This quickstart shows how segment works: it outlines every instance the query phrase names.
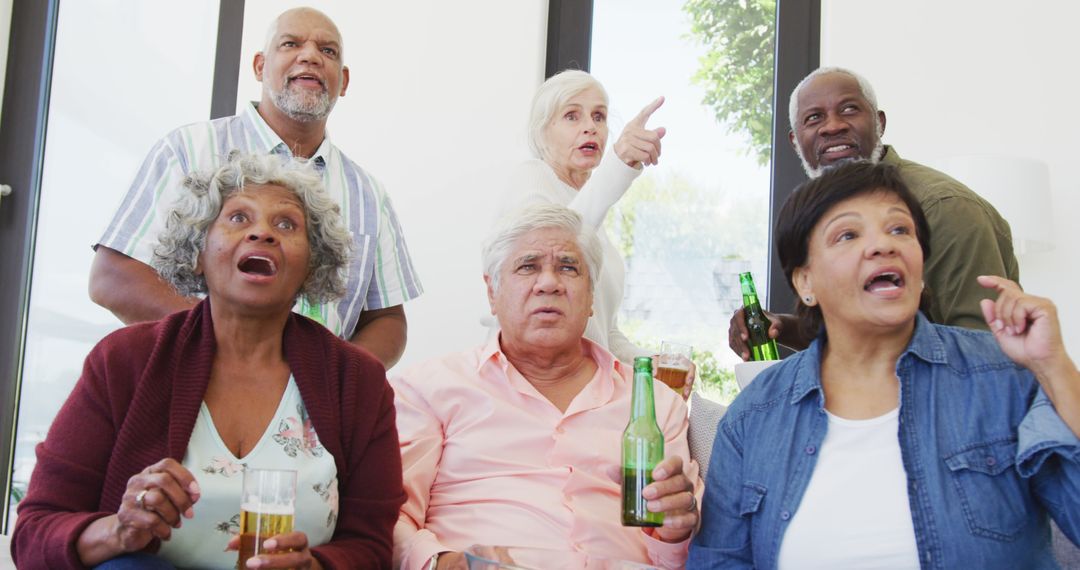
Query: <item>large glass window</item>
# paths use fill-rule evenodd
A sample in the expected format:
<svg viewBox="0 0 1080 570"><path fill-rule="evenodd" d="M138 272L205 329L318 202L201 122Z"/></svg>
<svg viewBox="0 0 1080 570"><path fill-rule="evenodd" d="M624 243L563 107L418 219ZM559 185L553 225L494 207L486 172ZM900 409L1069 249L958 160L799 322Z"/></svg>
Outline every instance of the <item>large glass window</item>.
<svg viewBox="0 0 1080 570"><path fill-rule="evenodd" d="M619 318L621 328L631 340L644 347L658 347L662 339L692 344L698 369L698 388L709 398L729 402L736 390L731 368L738 359L727 344L728 321L741 302L737 273L752 270L761 298L767 294L767 263L775 1L683 0L675 3L646 0L594 0L591 72L606 86L611 102L612 142L623 125L660 94L667 100L648 125L667 128L660 165L648 168L611 212L606 221L608 234L624 256L627 265L626 288Z"/></svg>
<svg viewBox="0 0 1080 570"><path fill-rule="evenodd" d="M79 377L86 354L103 336L122 325L112 314L89 301L87 286L93 245L112 216L144 156L157 138L179 125L209 117L219 2L212 0L164 3L135 0L83 0L60 4L30 302L15 450L11 511L24 492L35 462L34 446L43 439L55 415Z"/></svg>

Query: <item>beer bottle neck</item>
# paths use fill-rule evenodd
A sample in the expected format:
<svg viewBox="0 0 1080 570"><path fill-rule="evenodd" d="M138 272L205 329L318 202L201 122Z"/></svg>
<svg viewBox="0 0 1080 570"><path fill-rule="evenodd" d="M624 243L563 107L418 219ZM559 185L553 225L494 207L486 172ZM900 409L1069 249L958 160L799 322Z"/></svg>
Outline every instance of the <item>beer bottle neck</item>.
<svg viewBox="0 0 1080 570"><path fill-rule="evenodd" d="M634 379L630 422L638 419L645 418L651 419L655 421L655 411L652 374L648 371L635 371Z"/></svg>

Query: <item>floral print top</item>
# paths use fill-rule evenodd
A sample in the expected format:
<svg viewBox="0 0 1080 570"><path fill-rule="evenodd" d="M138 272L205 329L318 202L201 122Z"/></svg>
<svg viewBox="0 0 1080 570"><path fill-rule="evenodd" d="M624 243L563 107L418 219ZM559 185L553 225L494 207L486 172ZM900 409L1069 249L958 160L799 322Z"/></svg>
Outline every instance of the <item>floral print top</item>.
<svg viewBox="0 0 1080 570"><path fill-rule="evenodd" d="M298 471L295 529L306 533L310 546L327 543L335 531L338 509L338 480L334 458L320 443L294 379L290 377L277 411L258 443L244 458L236 458L221 440L206 404L202 403L182 464L195 476L203 494L194 507L194 519L184 519L181 529L173 529L171 539L163 542L158 554L179 568L235 568L238 554L234 551L224 552L225 545L238 531L243 472L247 468L290 469Z"/></svg>

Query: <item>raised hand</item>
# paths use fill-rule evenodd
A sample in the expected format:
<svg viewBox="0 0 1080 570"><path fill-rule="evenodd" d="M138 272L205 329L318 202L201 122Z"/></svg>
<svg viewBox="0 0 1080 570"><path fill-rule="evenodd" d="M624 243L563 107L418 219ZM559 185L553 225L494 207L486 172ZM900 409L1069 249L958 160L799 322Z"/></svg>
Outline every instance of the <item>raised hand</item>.
<svg viewBox="0 0 1080 570"><path fill-rule="evenodd" d="M1060 417L1076 436L1080 437L1080 372L1066 352L1062 338L1056 307L1050 300L1024 293L1016 283L997 276L978 276L980 286L997 290L999 294L996 300L983 299L980 303L984 317L1003 352L1011 359L1027 368L1033 373Z"/></svg>
<svg viewBox="0 0 1080 570"><path fill-rule="evenodd" d="M666 129L662 127L650 130L645 126L651 116L664 102L664 98L660 97L644 107L632 120L627 123L614 146L615 153L624 163L634 168L640 168L644 165L657 165L661 150L661 140L666 133Z"/></svg>
<svg viewBox="0 0 1080 570"><path fill-rule="evenodd" d="M1056 308L1051 300L1027 294L1021 290L1018 284L1002 277L990 276L978 276L980 286L996 290L999 294L996 300L985 299L981 301L981 308L985 319L1003 351L1010 359L1038 373L1038 368L1053 364L1056 359L1067 358L1060 331L1060 326Z"/></svg>

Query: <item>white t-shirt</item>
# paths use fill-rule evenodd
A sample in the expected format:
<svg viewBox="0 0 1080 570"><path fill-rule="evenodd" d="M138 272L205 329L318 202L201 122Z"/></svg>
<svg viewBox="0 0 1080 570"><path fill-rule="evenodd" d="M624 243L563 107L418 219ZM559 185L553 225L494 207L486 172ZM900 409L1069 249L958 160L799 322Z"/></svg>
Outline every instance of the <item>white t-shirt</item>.
<svg viewBox="0 0 1080 570"><path fill-rule="evenodd" d="M828 414L828 430L819 450L818 460L803 498L783 537L778 559L778 569L919 569L919 559L908 497L906 472L903 467L898 436L899 408L882 416L866 420L850 420Z"/></svg>
<svg viewBox="0 0 1080 570"><path fill-rule="evenodd" d="M236 458L221 439L206 404L202 403L182 464L195 476L202 494L193 508L194 519L184 519L181 529L173 529L171 539L163 542L158 555L180 568L235 568L238 556L236 551L224 551L226 543L238 532L244 468L289 469L298 471L294 528L307 534L309 545L315 546L329 542L335 530L338 510L338 492L337 471L333 456L320 444L294 379L291 375L276 412L258 443L244 458Z"/></svg>

